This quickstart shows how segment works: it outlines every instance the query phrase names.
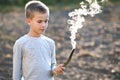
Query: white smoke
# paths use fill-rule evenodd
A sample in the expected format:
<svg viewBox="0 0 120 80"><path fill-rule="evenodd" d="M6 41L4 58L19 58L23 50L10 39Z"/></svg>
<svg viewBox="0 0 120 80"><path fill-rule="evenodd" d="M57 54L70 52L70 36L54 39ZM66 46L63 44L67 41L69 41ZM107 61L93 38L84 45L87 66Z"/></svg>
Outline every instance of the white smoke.
<svg viewBox="0 0 120 80"><path fill-rule="evenodd" d="M91 15L89 16L93 17L97 14L102 12L101 8L102 10L102 7L98 4L97 0L84 0L88 3L82 2L80 3L81 7L82 8L76 9L68 14L68 16L72 19L68 19L68 21L67 21L70 26L69 31L70 29L71 36L70 37L73 50L74 49L76 48L76 40L75 42L77 30L83 27L83 22L85 22L85 17L83 16ZM105 0L100 1L102 2Z"/></svg>

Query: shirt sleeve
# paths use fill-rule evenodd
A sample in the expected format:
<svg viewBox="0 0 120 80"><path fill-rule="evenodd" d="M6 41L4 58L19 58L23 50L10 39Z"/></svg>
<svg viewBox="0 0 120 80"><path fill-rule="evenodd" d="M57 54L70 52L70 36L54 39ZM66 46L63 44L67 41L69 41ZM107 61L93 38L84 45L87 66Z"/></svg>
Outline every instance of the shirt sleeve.
<svg viewBox="0 0 120 80"><path fill-rule="evenodd" d="M56 68L56 58L55 47L55 43L54 40L51 48L52 48L51 52L52 50L52 57L51 55L52 59L51 58L52 62L51 60L52 63L51 66L53 71L54 68Z"/></svg>
<svg viewBox="0 0 120 80"><path fill-rule="evenodd" d="M21 67L22 57L21 53L22 53L21 45L20 45L17 41L13 47L13 80L21 80Z"/></svg>

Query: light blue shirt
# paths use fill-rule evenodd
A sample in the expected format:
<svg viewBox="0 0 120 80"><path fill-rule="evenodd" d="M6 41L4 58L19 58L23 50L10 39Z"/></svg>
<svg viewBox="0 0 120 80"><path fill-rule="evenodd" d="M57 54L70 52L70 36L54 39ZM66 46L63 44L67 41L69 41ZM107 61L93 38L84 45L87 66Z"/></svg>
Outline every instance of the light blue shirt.
<svg viewBox="0 0 120 80"><path fill-rule="evenodd" d="M35 38L37 37L32 37L28 35L25 35L19 39L15 42L15 44L13 48L13 80L21 80L21 76L22 78L23 76L24 80L54 80L53 76L51 76L51 71L56 67L55 50L55 42L51 39L47 37L42 35L42 36Z"/></svg>

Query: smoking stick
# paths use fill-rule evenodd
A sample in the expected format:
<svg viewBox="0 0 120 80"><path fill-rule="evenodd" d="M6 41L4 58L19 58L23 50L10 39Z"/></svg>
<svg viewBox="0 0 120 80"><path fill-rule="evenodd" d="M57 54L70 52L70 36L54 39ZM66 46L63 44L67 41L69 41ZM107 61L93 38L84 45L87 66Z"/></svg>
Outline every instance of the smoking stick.
<svg viewBox="0 0 120 80"><path fill-rule="evenodd" d="M65 68L71 60L72 58L73 52L74 54L75 49L72 49L71 53L70 54L70 55L67 60L63 65Z"/></svg>

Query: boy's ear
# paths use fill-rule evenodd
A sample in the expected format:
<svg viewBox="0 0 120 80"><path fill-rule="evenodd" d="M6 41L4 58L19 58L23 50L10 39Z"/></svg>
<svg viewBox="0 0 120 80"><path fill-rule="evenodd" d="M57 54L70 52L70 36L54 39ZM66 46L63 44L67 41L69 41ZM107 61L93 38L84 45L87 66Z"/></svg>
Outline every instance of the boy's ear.
<svg viewBox="0 0 120 80"><path fill-rule="evenodd" d="M31 19L27 18L26 18L25 22L29 25L30 25Z"/></svg>

